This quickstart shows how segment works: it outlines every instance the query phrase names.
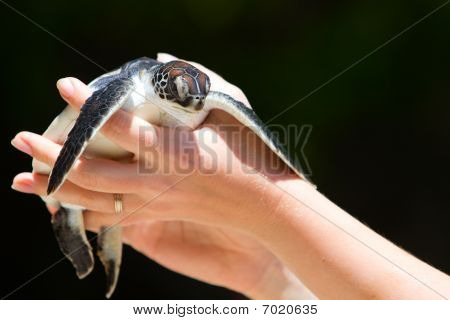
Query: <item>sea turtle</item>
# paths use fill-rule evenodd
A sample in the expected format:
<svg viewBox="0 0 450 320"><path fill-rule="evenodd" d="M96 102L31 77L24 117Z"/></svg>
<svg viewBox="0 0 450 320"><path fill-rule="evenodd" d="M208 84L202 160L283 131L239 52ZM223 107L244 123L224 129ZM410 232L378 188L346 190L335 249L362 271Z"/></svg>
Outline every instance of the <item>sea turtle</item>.
<svg viewBox="0 0 450 320"><path fill-rule="evenodd" d="M266 128L254 111L225 93L210 90L210 79L206 74L190 64L179 60L163 63L147 57L143 57L124 64L119 68L97 78L88 84L94 93L86 101L79 113L68 105L54 120L45 132L44 136L63 145L53 168L33 159L33 172L50 175L47 193L43 200L59 210L52 217L53 229L61 250L72 263L80 280L88 275L93 268L94 262L92 250L85 233L82 213L84 209L70 204L60 203L50 196L62 185L75 162L82 154L88 158L105 157L116 159L125 156L126 152L107 139L99 130L106 121L120 108L133 113L156 125L173 127L180 125L194 129L200 125L212 109L220 109L234 116L239 122L248 127L300 177L306 179L299 164L293 160L278 141ZM97 240L99 256L105 268L107 279L106 298L110 297L114 290L118 279L122 251L121 230L119 226L102 228Z"/></svg>

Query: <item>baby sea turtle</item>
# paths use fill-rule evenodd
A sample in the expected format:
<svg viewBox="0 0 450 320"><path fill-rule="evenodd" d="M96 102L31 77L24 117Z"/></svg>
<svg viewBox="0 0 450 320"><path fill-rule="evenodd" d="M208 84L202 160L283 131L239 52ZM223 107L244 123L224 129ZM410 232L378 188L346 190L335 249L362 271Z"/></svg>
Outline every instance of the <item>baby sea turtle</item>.
<svg viewBox="0 0 450 320"><path fill-rule="evenodd" d="M212 109L220 109L235 117L238 121L249 128L298 175L306 180L298 163L292 159L275 137L269 132L254 111L225 93L210 90L210 80L206 74L188 63L179 60L163 63L144 57L126 63L119 68L97 78L88 85L94 93L86 101L79 113L69 106L54 120L45 132L43 136L63 145L53 169L37 160L33 160L33 171L42 174L50 174L47 194L43 199L48 204L59 209L52 217L52 226L62 252L72 263L79 278L84 278L92 271L94 263L92 249L86 236L82 213L84 208L65 203L60 203L51 196L63 183L76 160L82 155L92 158L97 157L117 159L127 154L98 131L119 108L133 113L156 125L174 127L180 125L194 129L202 123ZM117 283L121 261L122 250L121 229L119 225L102 229L97 240L99 257L104 266L107 279L106 298L111 296Z"/></svg>

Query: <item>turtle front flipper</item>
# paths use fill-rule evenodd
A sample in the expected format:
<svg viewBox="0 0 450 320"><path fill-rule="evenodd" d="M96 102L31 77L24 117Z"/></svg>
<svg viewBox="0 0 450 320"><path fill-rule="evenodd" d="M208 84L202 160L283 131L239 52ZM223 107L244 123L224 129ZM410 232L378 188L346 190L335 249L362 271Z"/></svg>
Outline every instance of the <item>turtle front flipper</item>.
<svg viewBox="0 0 450 320"><path fill-rule="evenodd" d="M85 277L92 271L94 264L92 249L87 239L85 231L82 210L80 209L72 209L61 206L58 210L52 217L52 225L56 239L62 252L72 263L76 270L76 273L79 279L83 279Z"/></svg>
<svg viewBox="0 0 450 320"><path fill-rule="evenodd" d="M269 131L267 127L252 109L246 106L241 102L224 93L215 91L210 91L206 97L205 101L204 108L208 110L217 109L224 111L236 118L240 122L254 132L273 152L301 178L313 185L305 175L298 161L290 155L286 149L273 134Z"/></svg>
<svg viewBox="0 0 450 320"><path fill-rule="evenodd" d="M122 238L121 240L122 228L119 226L112 226L108 227L101 227L97 240L97 253L104 267L106 275L106 297L110 298L116 287L120 270L121 259L122 255Z"/></svg>
<svg viewBox="0 0 450 320"><path fill-rule="evenodd" d="M49 195L54 192L62 185L75 162L82 154L90 140L94 137L96 133L116 111L120 109L134 90L134 84L131 78L121 77L113 80L94 92L82 107L80 113L66 139L51 172L47 191ZM81 211L77 213L62 206L59 213L55 217L53 223L56 237L62 251L72 262L77 271L78 277L84 277L89 273L93 265L92 251L87 240ZM112 259L118 267L112 268L104 263L108 277L112 274L112 285L108 292L111 294L117 280L121 254ZM99 235L105 239L100 242L106 247L115 244L119 241L121 247L120 231L113 237Z"/></svg>
<svg viewBox="0 0 450 320"><path fill-rule="evenodd" d="M70 131L51 172L47 192L49 195L57 190L62 184L76 161L81 155L85 149L89 141L94 137L96 133L106 122L123 104L133 91L134 87L133 81L129 78L117 78L93 93L91 97L87 99L81 110L72 130Z"/></svg>

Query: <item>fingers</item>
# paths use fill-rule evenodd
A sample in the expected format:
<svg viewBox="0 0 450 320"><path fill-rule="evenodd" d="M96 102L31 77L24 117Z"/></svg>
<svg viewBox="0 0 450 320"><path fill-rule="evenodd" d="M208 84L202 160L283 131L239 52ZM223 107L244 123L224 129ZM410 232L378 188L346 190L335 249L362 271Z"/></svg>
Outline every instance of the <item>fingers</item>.
<svg viewBox="0 0 450 320"><path fill-rule="evenodd" d="M132 193L141 188L140 184L141 180L137 174L136 165L119 163L114 161L103 159L90 159L80 158L69 172L68 179L74 183L86 189L102 192L113 193ZM20 132L11 142L17 149L28 154L34 158L52 167L61 149L61 146L39 135L28 132Z"/></svg>
<svg viewBox="0 0 450 320"><path fill-rule="evenodd" d="M92 231L97 232L104 226L109 226L122 225L121 220L125 217L120 217L117 215L113 215L100 211L89 211L84 211L84 222L86 229Z"/></svg>
<svg viewBox="0 0 450 320"><path fill-rule="evenodd" d="M227 94L239 101L240 101L250 107L250 103L241 89L234 85L228 82L219 75L200 64L192 61L186 61L191 64L208 75L211 81L211 91L219 91ZM157 53L157 60L164 63L175 60L183 60L176 57L166 53Z"/></svg>
<svg viewBox="0 0 450 320"><path fill-rule="evenodd" d="M93 210L105 212L110 215L115 213L113 194L91 191L80 187L67 181L57 192L52 195L52 198L54 198L60 202L80 206L89 210ZM46 192L48 176L29 173L21 173L14 178L12 188L17 191L27 193L32 193L41 196L46 196ZM126 194L123 198L123 204L124 214L131 212L133 208L138 208L142 201L136 196L132 194Z"/></svg>
<svg viewBox="0 0 450 320"><path fill-rule="evenodd" d="M91 231L98 232L102 226L114 226L119 225L124 227L139 223L144 223L151 220L147 216L138 211L134 212L130 212L126 214L117 215L101 211L94 211L88 210L84 212L84 223L86 228Z"/></svg>
<svg viewBox="0 0 450 320"><path fill-rule="evenodd" d="M158 54L157 52L157 59L159 62L166 63L174 60L178 60L178 58L170 54L166 53L159 52Z"/></svg>
<svg viewBox="0 0 450 320"><path fill-rule="evenodd" d="M158 136L158 128L150 124L146 121L127 112L118 110L101 129L102 133L108 138L124 149L135 154L139 153L139 148L143 146L150 146L155 144ZM62 97L72 106L79 110L85 101L92 93L90 88L78 79L69 77L61 79L57 82L57 87Z"/></svg>
<svg viewBox="0 0 450 320"><path fill-rule="evenodd" d="M88 211L84 211L84 224L86 229L92 232L99 233L102 227L108 226L111 227L117 225L122 225L122 241L126 244L133 246L133 248L140 251L145 254L149 254L145 251L139 249L144 246L146 248L152 245L152 240L158 237L159 233L153 232L155 228L149 229L150 225L156 224L160 224L162 223L157 221L151 222L145 222L145 229L142 228L142 221L139 226L135 223L124 224L124 223L108 214L100 212ZM114 220L116 220L116 224L114 224ZM145 233L142 233L144 229Z"/></svg>
<svg viewBox="0 0 450 320"><path fill-rule="evenodd" d="M92 95L92 90L78 79L72 77L62 78L62 79L58 80L56 85L59 91L62 98L70 105L78 109L83 105L86 99Z"/></svg>
<svg viewBox="0 0 450 320"><path fill-rule="evenodd" d="M140 118L122 110L118 110L108 121L101 130L106 137L124 149L134 154L139 155L139 152L146 148L157 145L158 140L161 135L162 128L155 126Z"/></svg>

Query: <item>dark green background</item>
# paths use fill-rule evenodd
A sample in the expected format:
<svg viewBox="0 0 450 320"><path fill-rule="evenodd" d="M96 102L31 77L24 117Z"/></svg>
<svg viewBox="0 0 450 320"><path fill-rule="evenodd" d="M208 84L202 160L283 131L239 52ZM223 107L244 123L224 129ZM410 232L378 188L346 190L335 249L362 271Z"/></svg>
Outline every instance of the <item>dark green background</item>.
<svg viewBox="0 0 450 320"><path fill-rule="evenodd" d="M311 123L313 130L305 151L313 172L312 178L322 192L353 215L402 247L444 271L450 272L449 199L450 121L450 5L444 8L278 118L275 122L282 125ZM9 1L13 6L87 56L109 70L126 61L141 56L154 57L159 50L202 63L242 88L263 120L269 119L440 5L445 1L325 1L152 1ZM56 79L71 75L87 82L102 73L100 69L0 3L1 61L2 149L6 164L2 176L2 196L3 208L0 223L0 296L4 295L42 271L61 257L52 233L48 215L40 199L16 193L9 189L13 176L30 168L30 158L10 148L9 142L19 130L42 132L64 105L55 89ZM165 270L127 247L120 281L114 298L139 298L144 299L177 298L181 299L236 298L237 294L188 279ZM9 298L102 298L104 286L103 272L99 267L86 280L78 281L69 262L64 261L17 292Z"/></svg>

